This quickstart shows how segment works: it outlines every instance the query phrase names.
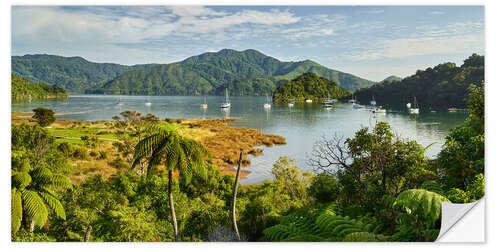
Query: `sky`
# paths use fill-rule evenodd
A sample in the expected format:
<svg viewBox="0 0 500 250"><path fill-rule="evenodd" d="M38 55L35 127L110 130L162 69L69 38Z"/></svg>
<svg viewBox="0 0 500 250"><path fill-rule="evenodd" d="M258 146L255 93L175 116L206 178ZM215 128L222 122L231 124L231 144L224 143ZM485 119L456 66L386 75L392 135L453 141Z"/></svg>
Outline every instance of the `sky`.
<svg viewBox="0 0 500 250"><path fill-rule="evenodd" d="M207 52L215 52L225 48L239 50L254 49L283 61L312 60L327 67L356 75L369 80L379 81L391 75L403 77L414 74L417 69L424 69L446 62L453 62L460 66L466 58L474 53L485 55L484 7L480 6L226 6L185 6L12 6L11 46L12 55L39 54L51 54L65 56L80 56L92 62L109 62L122 64L169 63L180 61L188 57Z"/></svg>

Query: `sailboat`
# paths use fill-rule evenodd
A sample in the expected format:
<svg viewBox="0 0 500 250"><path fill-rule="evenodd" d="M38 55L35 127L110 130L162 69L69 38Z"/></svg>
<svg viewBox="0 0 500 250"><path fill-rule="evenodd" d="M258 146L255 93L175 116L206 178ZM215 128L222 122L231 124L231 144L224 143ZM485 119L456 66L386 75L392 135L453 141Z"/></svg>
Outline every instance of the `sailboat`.
<svg viewBox="0 0 500 250"><path fill-rule="evenodd" d="M31 103L32 99L31 95L29 95L28 102Z"/></svg>
<svg viewBox="0 0 500 250"><path fill-rule="evenodd" d="M271 108L271 104L269 104L269 99L267 93L266 95L266 103L264 104L264 108L267 109Z"/></svg>
<svg viewBox="0 0 500 250"><path fill-rule="evenodd" d="M226 88L225 92L226 96L225 98L225 102L220 105L221 108L230 108L231 105L229 99L227 88Z"/></svg>
<svg viewBox="0 0 500 250"><path fill-rule="evenodd" d="M123 103L121 99L121 96L119 100L116 104L117 105L123 105Z"/></svg>
<svg viewBox="0 0 500 250"><path fill-rule="evenodd" d="M351 98L348 102L350 103L354 103L352 104L356 103L355 97L353 95L352 93Z"/></svg>
<svg viewBox="0 0 500 250"><path fill-rule="evenodd" d="M149 97L147 101L146 99L145 105L147 106L151 106L151 102L149 101Z"/></svg>
<svg viewBox="0 0 500 250"><path fill-rule="evenodd" d="M356 98L355 96L354 99L351 99L350 102L352 101L353 109L361 109L362 107L361 105L357 103Z"/></svg>
<svg viewBox="0 0 500 250"><path fill-rule="evenodd" d="M372 96L372 100L370 102L371 107L372 106L376 106L376 102L373 95Z"/></svg>
<svg viewBox="0 0 500 250"><path fill-rule="evenodd" d="M206 99L206 95L204 98L204 103L199 106L204 109L208 108L208 105Z"/></svg>
<svg viewBox="0 0 500 250"><path fill-rule="evenodd" d="M412 103L408 103L407 106L408 108L408 104L410 104L409 111L410 114L419 114L419 108L417 106L416 98L414 95L414 106L412 109L411 104Z"/></svg>

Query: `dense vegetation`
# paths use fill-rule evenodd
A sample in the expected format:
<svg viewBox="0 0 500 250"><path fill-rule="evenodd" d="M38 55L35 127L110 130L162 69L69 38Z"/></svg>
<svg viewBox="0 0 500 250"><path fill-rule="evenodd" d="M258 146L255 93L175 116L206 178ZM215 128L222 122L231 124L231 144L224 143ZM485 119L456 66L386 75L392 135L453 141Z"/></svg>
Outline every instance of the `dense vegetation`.
<svg viewBox="0 0 500 250"><path fill-rule="evenodd" d="M98 87L87 90L86 93L127 94L136 95L140 94L157 95L165 94L172 95L201 95L205 94L216 95L223 95L227 87L231 95L261 95L270 94L281 83L293 79L306 72L313 72L321 76L336 82L347 90L354 90L372 85L373 82L345 73L329 69L309 60L297 62L282 62L274 58L265 55L255 50L246 50L241 52L228 49L224 49L215 53L206 53L188 58L178 63L158 66L154 68L128 72Z"/></svg>
<svg viewBox="0 0 500 250"><path fill-rule="evenodd" d="M438 236L440 225L441 202L471 202L484 196L484 85L477 87L473 85L469 87L469 104L470 114L466 122L451 131L437 159L428 159L424 154L426 148L413 141L398 138L387 123L381 122L370 128L361 128L353 138L343 139L335 137L318 141L313 148L308 162L316 172L301 171L292 159L282 156L272 167L273 180L238 188L238 198L236 204L236 217L242 240L255 241L432 241ZM108 124L117 128L121 136L113 145L119 150L107 168L116 168L116 173L107 178L97 175L84 179L81 184L67 185L68 160L77 161L81 150L100 148L100 141L86 138L83 145L58 142L40 126L18 125L12 128L12 239L16 241L173 241L177 238L182 241L235 241L235 234L231 227L231 205L233 176L220 174L203 148L197 143L179 135L174 124L128 110ZM94 159L110 157L96 154Z"/></svg>
<svg viewBox="0 0 500 250"><path fill-rule="evenodd" d="M42 54L37 55L11 56L12 69L12 73L28 79L33 82L45 82L62 87L72 93L83 93L85 89L101 84L120 75L125 72L136 69L144 69L155 65L153 64L128 66L109 63L98 63L90 62L80 57L66 57Z"/></svg>
<svg viewBox="0 0 500 250"><path fill-rule="evenodd" d="M18 76L14 74L11 74L11 97L13 101L26 101L31 97L32 100L40 99L55 98L67 98L68 94L65 89L57 86L41 82L39 83L30 83L27 79Z"/></svg>
<svg viewBox="0 0 500 250"><path fill-rule="evenodd" d="M373 96L379 104L386 104L395 107L405 107L406 103L414 103L414 97L416 97L419 108L431 109L466 108L468 88L470 84L474 84L478 87L484 80L484 56L474 54L466 59L463 64L459 67L450 62L437 65L433 68L428 67L425 71L419 70L413 75L405 78L400 81L389 81L356 91L355 96L362 104L368 104Z"/></svg>
<svg viewBox="0 0 500 250"><path fill-rule="evenodd" d="M397 81L401 81L402 79L403 78L396 76L392 75L388 77L381 81L381 83L388 82Z"/></svg>
<svg viewBox="0 0 500 250"><path fill-rule="evenodd" d="M351 95L351 93L340 87L334 82L325 78L319 76L314 73L310 72L303 74L292 80L284 83L279 86L273 94L273 102L287 102L291 99L294 99L298 101L303 101L306 99L318 100L330 98L343 98Z"/></svg>

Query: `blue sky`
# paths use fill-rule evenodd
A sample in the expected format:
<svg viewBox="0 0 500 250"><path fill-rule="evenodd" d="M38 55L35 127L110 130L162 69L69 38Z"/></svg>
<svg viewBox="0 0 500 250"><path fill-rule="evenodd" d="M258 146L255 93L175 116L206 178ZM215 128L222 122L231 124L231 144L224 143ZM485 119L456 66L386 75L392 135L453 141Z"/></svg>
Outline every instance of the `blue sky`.
<svg viewBox="0 0 500 250"><path fill-rule="evenodd" d="M216 6L82 6L50 7L14 6L12 10L12 55L37 54L41 53L68 56L81 56L91 61L126 64L169 63L182 60L190 56L227 48L239 50L254 49L283 61L297 61L310 59L330 68L354 74L367 79L379 81L390 75L407 76L420 69L450 61L459 64L473 53L484 54L485 45L484 28L484 8L480 6L263 6L234 6L230 7Z"/></svg>

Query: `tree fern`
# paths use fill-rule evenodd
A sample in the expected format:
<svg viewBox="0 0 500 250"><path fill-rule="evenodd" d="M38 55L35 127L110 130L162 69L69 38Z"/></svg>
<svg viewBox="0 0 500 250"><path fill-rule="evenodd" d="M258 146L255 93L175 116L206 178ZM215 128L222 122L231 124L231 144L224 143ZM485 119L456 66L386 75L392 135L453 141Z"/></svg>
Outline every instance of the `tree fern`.
<svg viewBox="0 0 500 250"><path fill-rule="evenodd" d="M26 213L33 221L35 225L41 227L46 223L48 216L48 212L43 199L39 196L37 192L25 189L21 193L22 196L23 208Z"/></svg>
<svg viewBox="0 0 500 250"><path fill-rule="evenodd" d="M439 219L441 214L441 203L446 202L451 203L448 199L436 193L423 189L411 189L405 191L398 195L396 199L393 204L393 208L402 208L409 214L419 213L423 216L430 219L432 221Z"/></svg>

